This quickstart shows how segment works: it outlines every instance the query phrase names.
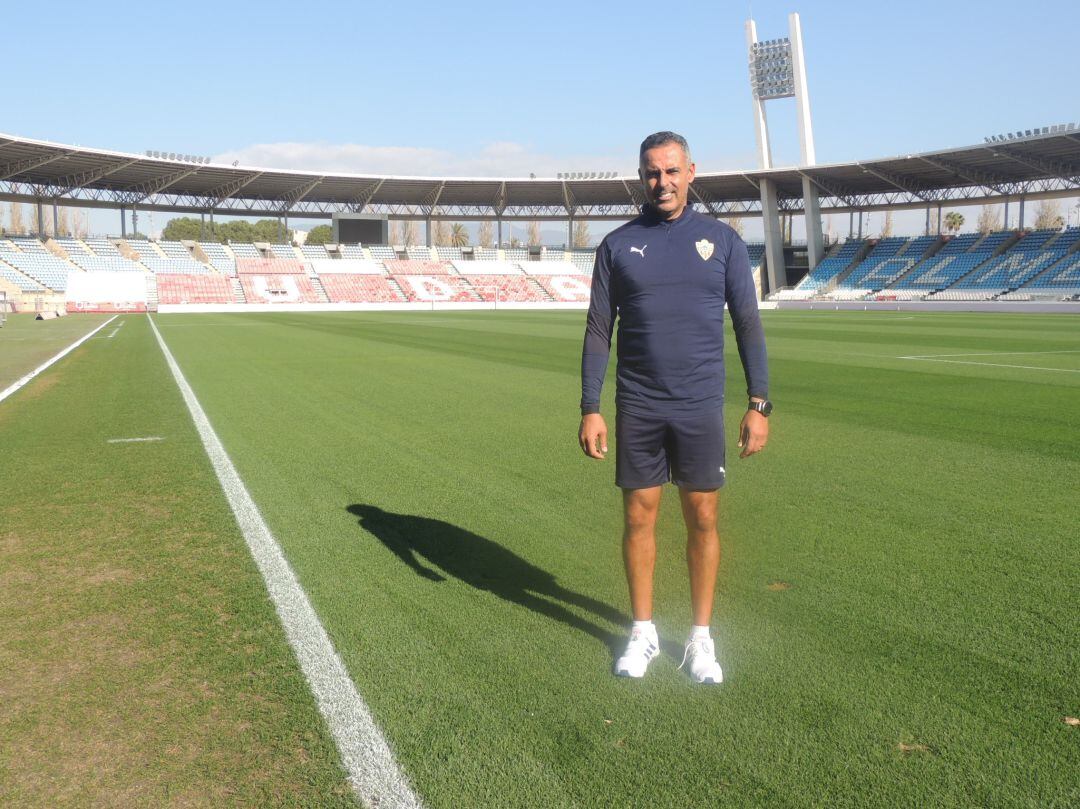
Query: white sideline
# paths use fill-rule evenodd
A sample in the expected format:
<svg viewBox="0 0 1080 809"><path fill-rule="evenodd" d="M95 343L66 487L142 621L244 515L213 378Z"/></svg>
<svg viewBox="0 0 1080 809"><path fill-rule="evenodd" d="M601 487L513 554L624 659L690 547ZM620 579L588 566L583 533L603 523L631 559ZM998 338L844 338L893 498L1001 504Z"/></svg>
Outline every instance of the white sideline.
<svg viewBox="0 0 1080 809"><path fill-rule="evenodd" d="M148 316L152 329L188 408L213 467L266 586L303 673L334 738L352 786L365 805L381 807L422 807L421 803L397 765L386 741L357 690L295 574L265 522L153 320Z"/></svg>
<svg viewBox="0 0 1080 809"><path fill-rule="evenodd" d="M2 401L23 387L38 375L89 339L119 316L115 315L97 327L21 378L7 388L0 392L0 401Z"/></svg>

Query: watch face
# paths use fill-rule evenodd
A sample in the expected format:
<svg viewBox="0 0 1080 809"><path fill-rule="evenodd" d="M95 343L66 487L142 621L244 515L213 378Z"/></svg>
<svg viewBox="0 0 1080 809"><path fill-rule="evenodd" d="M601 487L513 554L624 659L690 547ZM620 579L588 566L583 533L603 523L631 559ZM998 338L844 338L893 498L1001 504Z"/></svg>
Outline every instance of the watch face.
<svg viewBox="0 0 1080 809"><path fill-rule="evenodd" d="M767 417L772 414L773 406L772 401L766 400L762 405L760 412Z"/></svg>

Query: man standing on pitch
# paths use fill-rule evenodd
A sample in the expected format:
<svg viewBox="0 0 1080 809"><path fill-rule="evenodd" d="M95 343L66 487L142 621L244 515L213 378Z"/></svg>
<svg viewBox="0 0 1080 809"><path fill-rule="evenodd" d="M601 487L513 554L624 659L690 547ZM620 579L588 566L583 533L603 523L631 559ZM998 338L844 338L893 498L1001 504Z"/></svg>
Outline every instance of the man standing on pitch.
<svg viewBox="0 0 1080 809"><path fill-rule="evenodd" d="M761 450L766 444L770 411L765 343L746 246L731 227L687 207L688 191L696 173L685 138L668 131L652 134L641 143L639 173L648 203L640 216L610 233L597 250L583 349L580 445L587 456L603 460L607 451L607 426L598 409L614 324L619 319L616 401L616 485L623 489L624 515L623 553L633 618L630 642L614 667L617 675L640 678L660 648L652 616L652 593L655 558L655 524L664 482L678 486L687 533L687 549L693 622L683 661L695 682L716 683L723 681L709 629L720 552L717 528L717 495L725 480L724 399L724 307L729 308L750 399L738 433L742 459Z"/></svg>

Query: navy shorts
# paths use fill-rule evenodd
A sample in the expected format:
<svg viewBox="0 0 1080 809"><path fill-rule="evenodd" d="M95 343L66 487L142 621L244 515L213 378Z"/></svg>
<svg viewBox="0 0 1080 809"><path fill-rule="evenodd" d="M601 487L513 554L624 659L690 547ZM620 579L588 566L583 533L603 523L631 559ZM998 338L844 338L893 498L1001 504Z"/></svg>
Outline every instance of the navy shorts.
<svg viewBox="0 0 1080 809"><path fill-rule="evenodd" d="M722 408L700 414L670 418L662 416L623 412L616 413L616 485L625 489L648 488L664 484L669 481L682 488L704 490L718 489L725 484L725 443Z"/></svg>

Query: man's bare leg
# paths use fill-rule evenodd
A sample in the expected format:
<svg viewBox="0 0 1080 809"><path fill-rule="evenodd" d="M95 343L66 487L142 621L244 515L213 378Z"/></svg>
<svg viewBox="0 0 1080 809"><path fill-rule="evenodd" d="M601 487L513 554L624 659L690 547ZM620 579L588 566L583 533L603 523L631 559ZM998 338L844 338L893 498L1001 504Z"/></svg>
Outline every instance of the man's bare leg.
<svg viewBox="0 0 1080 809"><path fill-rule="evenodd" d="M633 617L635 621L648 621L652 620L653 594L653 579L656 555L655 525L661 498L662 488L658 486L644 489L624 489L624 520L623 555Z"/></svg>
<svg viewBox="0 0 1080 809"><path fill-rule="evenodd" d="M718 490L700 491L680 489L680 498L687 531L687 561L689 571L693 624L697 626L709 626L711 619L715 587L720 558L720 545L717 527L717 510Z"/></svg>

